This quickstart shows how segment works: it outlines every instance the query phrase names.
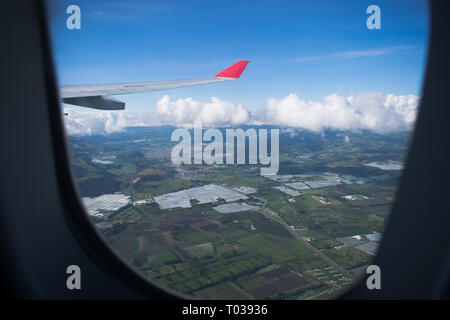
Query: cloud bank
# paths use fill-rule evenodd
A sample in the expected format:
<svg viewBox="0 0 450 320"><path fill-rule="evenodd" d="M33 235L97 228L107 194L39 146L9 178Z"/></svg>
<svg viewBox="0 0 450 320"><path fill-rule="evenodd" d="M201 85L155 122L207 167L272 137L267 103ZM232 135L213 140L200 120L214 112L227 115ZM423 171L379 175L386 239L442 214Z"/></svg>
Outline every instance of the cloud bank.
<svg viewBox="0 0 450 320"><path fill-rule="evenodd" d="M212 97L210 102L202 102L196 101L191 98L183 99L179 99L173 102L171 101L169 96L166 95L156 103L157 112L165 122L178 125L192 124L195 121L201 121L207 126L211 126L236 125L248 123L251 113L240 104L235 105L235 104Z"/></svg>
<svg viewBox="0 0 450 320"><path fill-rule="evenodd" d="M135 126L155 126L160 125L191 126L196 121L202 121L205 126L222 126L247 124L250 120L250 112L241 105L222 100L213 96L209 102L200 102L191 98L179 99L175 101L171 101L169 96L166 95L156 102L156 112L138 113L134 113L123 111L94 111L86 109L86 111L72 108L64 108L64 112L69 115L64 118L67 131L69 135L104 135L125 130L126 127Z"/></svg>
<svg viewBox="0 0 450 320"><path fill-rule="evenodd" d="M155 111L146 113L134 113L123 111L97 111L68 108L63 109L69 115L64 117L67 131L69 135L104 135L116 132L120 132L131 126L154 126L159 125L192 126L194 121L202 121L205 126L237 126L247 124L268 124L290 128L304 129L316 132L321 132L326 129L345 130L358 130L365 129L380 133L398 132L410 129L415 120L419 97L412 95L385 95L375 92L362 92L352 96L345 97L337 94L324 97L322 101L309 101L301 99L297 94L292 94L280 99L272 98L268 99L264 107L258 113L253 115L244 106L214 97L209 101L205 102L197 101L191 98L180 99L173 101L166 95L156 102Z"/></svg>
<svg viewBox="0 0 450 320"><path fill-rule="evenodd" d="M64 113L68 114L64 119L66 131L69 135L103 135L123 131L128 126L132 125L130 120L131 116L121 112L103 111L81 111L71 108L64 108Z"/></svg>
<svg viewBox="0 0 450 320"><path fill-rule="evenodd" d="M327 96L321 101L305 101L295 94L291 94L281 99L270 98L267 102L265 108L265 119L269 124L305 129L319 133L325 129L346 130L356 130L367 129L379 133L385 133L409 130L415 119L419 97L412 95L406 95L396 96L391 94L387 95L374 92L363 92L353 96L346 97L335 94Z"/></svg>

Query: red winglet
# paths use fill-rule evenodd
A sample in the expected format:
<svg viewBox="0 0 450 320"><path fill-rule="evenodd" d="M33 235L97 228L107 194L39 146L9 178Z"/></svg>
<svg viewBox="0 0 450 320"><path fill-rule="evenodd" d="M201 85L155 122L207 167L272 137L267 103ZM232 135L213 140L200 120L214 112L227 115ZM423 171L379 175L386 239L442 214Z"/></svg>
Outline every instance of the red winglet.
<svg viewBox="0 0 450 320"><path fill-rule="evenodd" d="M221 77L238 79L246 67L249 62L250 61L241 60L224 70L214 76L215 77Z"/></svg>

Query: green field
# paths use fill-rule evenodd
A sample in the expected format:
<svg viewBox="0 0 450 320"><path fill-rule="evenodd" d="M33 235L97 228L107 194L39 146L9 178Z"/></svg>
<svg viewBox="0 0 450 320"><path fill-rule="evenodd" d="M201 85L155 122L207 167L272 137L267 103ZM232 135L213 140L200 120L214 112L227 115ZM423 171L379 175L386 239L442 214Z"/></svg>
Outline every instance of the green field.
<svg viewBox="0 0 450 320"><path fill-rule="evenodd" d="M192 165L174 166L169 159L172 144L169 138L172 127L153 127L148 128L129 128L122 133L108 136L70 137L69 141L74 172L81 196L95 197L100 195L119 192L129 195L132 201L152 199L156 196L213 183L228 188L247 186L258 190L244 202L261 207L251 211L222 214L212 209L224 200L202 205L193 203L191 208L160 209L156 202L140 205L130 204L116 211L106 212L104 217L93 217L95 223L111 223L112 227L102 231L109 244L143 274L163 285L197 297L209 299L325 299L342 290L352 281L330 264L323 255L335 262L345 271L366 265L373 256L340 242L335 238L359 235L367 242L366 234L382 231L393 201L401 172L387 172L389 179L366 182L302 190L300 196L293 197L273 188L286 182L270 180L261 176L258 165L224 165L220 166ZM324 172L361 177L379 176L387 173L382 170L365 166L365 162L389 160L402 161L407 145L408 133L380 135L374 133L328 132L323 135L304 132L294 136L281 133L279 175ZM92 158L111 157L113 164L94 164ZM318 181L317 177L295 177L288 182ZM364 195L356 200L345 200L345 195ZM350 136L351 145L342 143L344 136Z"/></svg>

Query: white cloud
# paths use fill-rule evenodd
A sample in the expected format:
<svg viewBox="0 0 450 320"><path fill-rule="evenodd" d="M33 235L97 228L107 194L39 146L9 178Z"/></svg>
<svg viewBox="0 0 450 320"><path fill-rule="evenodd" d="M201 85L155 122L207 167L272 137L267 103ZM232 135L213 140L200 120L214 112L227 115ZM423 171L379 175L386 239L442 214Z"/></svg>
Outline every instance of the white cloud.
<svg viewBox="0 0 450 320"><path fill-rule="evenodd" d="M71 108L64 108L64 113L68 114L64 119L67 132L71 135L84 135L103 134L107 134L124 130L128 123L125 118L124 113L120 112L104 111L94 111L96 112L81 111Z"/></svg>
<svg viewBox="0 0 450 320"><path fill-rule="evenodd" d="M86 109L86 111L72 108L64 108L64 112L69 115L64 117L67 131L69 135L92 135L99 134L103 135L122 131L129 126L150 126L161 125L192 126L194 121L202 121L205 126L220 126L245 124L249 122L251 113L240 104L236 105L230 102L214 97L208 102L200 102L191 98L179 99L175 101L171 101L169 96L166 95L156 102L156 112L140 113L133 113L125 111L97 111Z"/></svg>
<svg viewBox="0 0 450 320"><path fill-rule="evenodd" d="M210 102L202 102L196 101L191 98L177 100L172 102L167 94L166 95L156 103L157 111L166 122L177 125L182 125L191 124L195 121L201 121L207 126L216 126L245 124L249 121L250 115L249 111L240 104L236 105L230 102L222 100L213 96Z"/></svg>
<svg viewBox="0 0 450 320"><path fill-rule="evenodd" d="M392 94L388 94L385 101L383 105L387 108L394 108L397 113L403 115L404 119L407 124L413 124L416 118L417 114L417 108L419 100L419 97L414 95L404 95L396 96Z"/></svg>
<svg viewBox="0 0 450 320"><path fill-rule="evenodd" d="M350 51L338 52L322 55L307 56L296 59L297 62L303 62L316 61L333 58L338 59L352 59L366 57L374 57L391 54L398 53L404 53L419 48L419 46L410 46L404 45L406 46L396 46L383 48L379 48L363 50L354 50Z"/></svg>
<svg viewBox="0 0 450 320"><path fill-rule="evenodd" d="M398 96L391 94L385 95L374 92L362 92L353 96L346 97L336 94L328 95L321 101L309 101L303 100L296 94L291 94L281 99L270 98L261 112L251 115L249 111L240 104L236 104L214 97L209 102L201 102L190 98L180 99L173 101L166 95L156 102L155 112L141 113L133 113L125 111L103 111L75 108L65 108L64 112L69 113L64 118L68 134L73 135L91 135L100 134L104 135L121 131L130 126L151 126L160 125L191 126L196 121L202 121L205 126L221 126L251 124L271 124L287 128L293 128L310 130L316 132L321 132L325 129L346 130L357 130L366 129L381 133L395 132L410 129L415 120L417 106L419 98L413 95L402 95Z"/></svg>
<svg viewBox="0 0 450 320"><path fill-rule="evenodd" d="M418 97L413 95L404 96L386 95L374 92L362 92L354 96L345 97L335 94L327 96L321 101L310 101L302 100L297 94L291 94L281 99L270 98L267 102L265 108L265 117L267 122L276 125L305 129L320 133L323 129L352 130L368 129L380 133L385 133L406 130L410 128L415 119Z"/></svg>

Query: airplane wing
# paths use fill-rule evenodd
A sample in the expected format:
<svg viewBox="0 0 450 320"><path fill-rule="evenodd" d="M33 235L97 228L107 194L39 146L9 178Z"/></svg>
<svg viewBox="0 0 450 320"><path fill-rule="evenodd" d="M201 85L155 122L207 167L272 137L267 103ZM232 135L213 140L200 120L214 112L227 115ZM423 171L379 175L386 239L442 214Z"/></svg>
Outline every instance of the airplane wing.
<svg viewBox="0 0 450 320"><path fill-rule="evenodd" d="M134 93L155 91L181 87L191 86L210 83L220 82L238 79L250 61L241 60L233 65L210 78L204 78L184 80L179 80L156 82L128 83L114 84L63 86L61 88L61 96L64 103L85 107L103 110L123 110L125 107L125 103L115 98L110 95L117 95Z"/></svg>

